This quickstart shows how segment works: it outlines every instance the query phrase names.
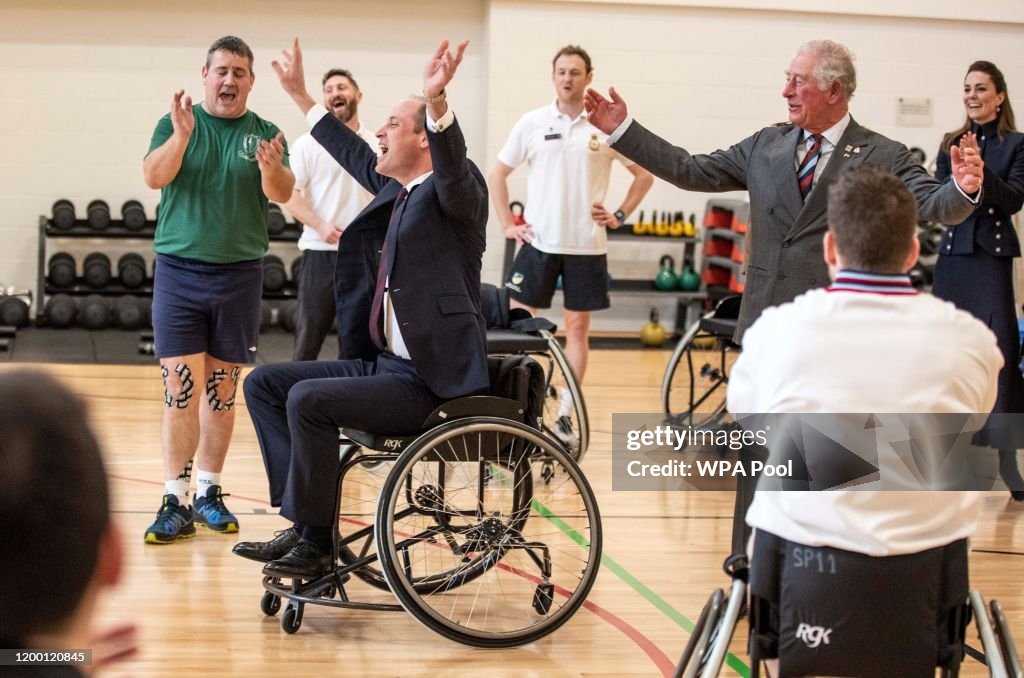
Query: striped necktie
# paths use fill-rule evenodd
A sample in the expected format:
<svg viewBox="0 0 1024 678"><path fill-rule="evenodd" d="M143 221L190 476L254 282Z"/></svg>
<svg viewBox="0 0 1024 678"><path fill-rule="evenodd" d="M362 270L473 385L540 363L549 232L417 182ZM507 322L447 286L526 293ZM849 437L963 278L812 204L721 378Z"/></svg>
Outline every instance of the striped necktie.
<svg viewBox="0 0 1024 678"><path fill-rule="evenodd" d="M815 171L821 152L823 137L819 134L811 134L809 138L814 142L811 144L799 165L797 172L798 183L802 199L805 201L812 187Z"/></svg>

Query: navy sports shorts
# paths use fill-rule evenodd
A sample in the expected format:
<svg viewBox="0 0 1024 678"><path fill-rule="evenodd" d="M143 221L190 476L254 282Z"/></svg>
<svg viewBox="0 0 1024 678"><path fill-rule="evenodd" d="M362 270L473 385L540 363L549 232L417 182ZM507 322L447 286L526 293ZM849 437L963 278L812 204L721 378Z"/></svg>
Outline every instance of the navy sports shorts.
<svg viewBox="0 0 1024 678"><path fill-rule="evenodd" d="M262 259L228 264L213 264L157 253L155 264L152 315L154 334L155 354L157 358L174 357L203 353L225 362L242 364L253 362L258 343L262 286Z"/></svg>
<svg viewBox="0 0 1024 678"><path fill-rule="evenodd" d="M548 253L536 249L530 245L524 245L518 252L505 285L510 291L510 296L520 303L537 308L550 308L558 277L561 274L564 297L564 308L571 311L593 311L606 309L610 306L607 255L568 255Z"/></svg>

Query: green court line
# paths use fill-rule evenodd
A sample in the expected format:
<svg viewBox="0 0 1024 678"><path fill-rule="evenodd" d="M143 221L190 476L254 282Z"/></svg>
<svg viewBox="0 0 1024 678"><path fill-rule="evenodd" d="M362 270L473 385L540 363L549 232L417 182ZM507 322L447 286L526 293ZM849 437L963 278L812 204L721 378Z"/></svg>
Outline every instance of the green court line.
<svg viewBox="0 0 1024 678"><path fill-rule="evenodd" d="M693 633L694 623L668 603L656 593L644 584L608 555L602 553L601 564L609 570L675 623L689 633ZM556 516L542 504L534 499L531 504L535 510L582 547L589 547L589 541L561 519ZM726 657L726 664L744 678L750 678L750 667L743 662L740 658L730 652Z"/></svg>

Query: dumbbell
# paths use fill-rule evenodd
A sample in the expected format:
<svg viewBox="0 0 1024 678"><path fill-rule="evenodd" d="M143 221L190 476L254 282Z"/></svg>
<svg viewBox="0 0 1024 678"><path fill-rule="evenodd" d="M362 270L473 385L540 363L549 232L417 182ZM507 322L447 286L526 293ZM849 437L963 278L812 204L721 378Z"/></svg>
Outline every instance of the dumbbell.
<svg viewBox="0 0 1024 678"><path fill-rule="evenodd" d="M109 227L111 219L109 206L105 201L97 199L90 202L87 207L87 220L90 227L95 230L105 230Z"/></svg>
<svg viewBox="0 0 1024 678"><path fill-rule="evenodd" d="M112 276L111 269L111 263L108 256L100 252L92 252L86 256L83 265L84 277L87 284L94 288L102 288L109 284Z"/></svg>
<svg viewBox="0 0 1024 678"><path fill-rule="evenodd" d="M49 325L56 328L68 328L74 323L78 310L76 302L74 298L66 294L57 294L48 299L44 308L44 315Z"/></svg>
<svg viewBox="0 0 1024 678"><path fill-rule="evenodd" d="M271 327L273 319L273 307L265 300L261 302L261 311L260 324L259 328L261 333L265 331Z"/></svg>
<svg viewBox="0 0 1024 678"><path fill-rule="evenodd" d="M281 207L275 203L270 203L268 207L267 220L267 231L269 235L280 235L285 229L287 224Z"/></svg>
<svg viewBox="0 0 1024 678"><path fill-rule="evenodd" d="M64 252L58 252L51 257L48 263L48 270L47 277L52 285L63 288L71 286L75 282L76 276L76 263L74 258L71 254Z"/></svg>
<svg viewBox="0 0 1024 678"><path fill-rule="evenodd" d="M0 326L11 326L15 328L20 328L26 326L29 320L29 304L22 298L14 296L0 296Z"/></svg>
<svg viewBox="0 0 1024 678"><path fill-rule="evenodd" d="M284 287L286 280L285 268L282 259L275 255L266 255L263 260L263 287L265 291L272 292L280 291Z"/></svg>
<svg viewBox="0 0 1024 678"><path fill-rule="evenodd" d="M144 258L137 253L131 252L123 255L119 258L117 266L118 270L118 276L121 283L125 288L134 289L140 287L146 280L146 266Z"/></svg>
<svg viewBox="0 0 1024 678"><path fill-rule="evenodd" d="M128 200L122 205L121 210L122 219L126 228L131 231L137 231L142 229L146 223L146 217L143 205L138 200Z"/></svg>
<svg viewBox="0 0 1024 678"><path fill-rule="evenodd" d="M297 319L298 304L297 300L291 299L281 304L278 309L278 324L286 331L290 333L294 333L296 325Z"/></svg>
<svg viewBox="0 0 1024 678"><path fill-rule="evenodd" d="M145 319L146 311L140 298L133 295L125 295L118 298L114 306L114 319L117 326L122 329L129 330L135 330L140 328L145 324L146 318Z"/></svg>
<svg viewBox="0 0 1024 678"><path fill-rule="evenodd" d="M109 325L111 320L111 305L108 299L100 295L95 294L84 297L78 309L77 321L79 325L91 330L103 329Z"/></svg>
<svg viewBox="0 0 1024 678"><path fill-rule="evenodd" d="M74 205L70 200L64 199L59 199L52 205L52 220L53 224L57 229L64 230L70 229L74 226L76 218Z"/></svg>
<svg viewBox="0 0 1024 678"><path fill-rule="evenodd" d="M303 256L300 254L299 256L292 260L290 267L291 280L297 285L301 274Z"/></svg>

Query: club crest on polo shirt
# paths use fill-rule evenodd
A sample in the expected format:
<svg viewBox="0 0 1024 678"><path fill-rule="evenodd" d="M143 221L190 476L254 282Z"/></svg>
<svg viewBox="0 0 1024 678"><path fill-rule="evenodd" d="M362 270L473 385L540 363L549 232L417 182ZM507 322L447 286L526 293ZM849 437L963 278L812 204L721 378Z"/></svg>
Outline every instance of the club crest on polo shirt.
<svg viewBox="0 0 1024 678"><path fill-rule="evenodd" d="M600 150L600 142L596 133L593 133L588 144L589 150L596 152Z"/></svg>
<svg viewBox="0 0 1024 678"><path fill-rule="evenodd" d="M520 285L526 277L522 274L517 272L513 272L509 281L504 285L508 288L513 290L517 292L522 292Z"/></svg>
<svg viewBox="0 0 1024 678"><path fill-rule="evenodd" d="M238 156L249 161L256 161L256 152L258 149L262 140L258 135L249 133L243 137L241 147L238 152Z"/></svg>

